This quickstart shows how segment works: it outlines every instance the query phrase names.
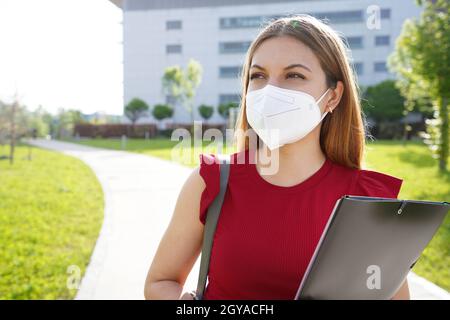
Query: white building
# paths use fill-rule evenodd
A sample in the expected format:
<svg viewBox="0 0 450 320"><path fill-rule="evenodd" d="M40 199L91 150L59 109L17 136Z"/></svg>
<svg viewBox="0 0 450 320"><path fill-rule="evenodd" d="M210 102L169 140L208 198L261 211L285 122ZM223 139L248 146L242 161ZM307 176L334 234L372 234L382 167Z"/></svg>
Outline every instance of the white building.
<svg viewBox="0 0 450 320"><path fill-rule="evenodd" d="M110 0L123 10L124 105L135 97L143 99L151 106L160 103L170 103L171 98L163 94L161 82L165 67L175 65L186 66L190 58L199 61L203 68L202 82L197 91L194 105L207 104L216 107L221 103L232 101L239 101L241 88L237 75L243 63L246 51L250 43L255 37L262 23L273 17L294 14L307 13L322 19L326 18L331 26L344 34L352 50L351 54L360 85L370 85L394 77L387 71L386 64L387 58L394 48L396 39L400 33L403 22L408 18L419 15L421 9L411 0L254 0ZM189 113L179 105L175 110L174 122L189 122ZM216 111L210 122L224 122ZM154 122L150 116L141 122ZM195 118L200 119L195 107Z"/></svg>

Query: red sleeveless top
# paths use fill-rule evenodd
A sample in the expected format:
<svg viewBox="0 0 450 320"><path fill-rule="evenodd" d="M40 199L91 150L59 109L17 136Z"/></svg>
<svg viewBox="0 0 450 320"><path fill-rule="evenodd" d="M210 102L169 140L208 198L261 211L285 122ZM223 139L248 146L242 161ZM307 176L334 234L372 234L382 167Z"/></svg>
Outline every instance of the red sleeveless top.
<svg viewBox="0 0 450 320"><path fill-rule="evenodd" d="M348 168L333 162L327 158L321 168L301 183L287 187L274 185L263 179L256 169L256 165L248 161L249 150L244 150L245 163L237 163L237 153L232 154L229 180L220 216L217 225L211 254L207 286L204 293L204 299L224 299L255 300L278 299L287 300L294 299L297 290L336 201L343 195L372 196L376 197L397 198L403 180L389 175L374 171ZM201 196L199 219L204 225L208 207L219 191L219 164L216 156L212 154L200 154L200 174L207 185Z"/></svg>

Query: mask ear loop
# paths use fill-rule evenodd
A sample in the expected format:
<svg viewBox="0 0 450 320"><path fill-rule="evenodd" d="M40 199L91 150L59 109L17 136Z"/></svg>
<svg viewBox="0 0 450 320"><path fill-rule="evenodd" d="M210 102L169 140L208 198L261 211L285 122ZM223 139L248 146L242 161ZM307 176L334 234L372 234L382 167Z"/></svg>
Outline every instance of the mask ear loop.
<svg viewBox="0 0 450 320"><path fill-rule="evenodd" d="M317 101L318 102L316 102L318 106L320 102L323 98L328 92L331 89L329 88L328 88ZM329 111L325 111L322 116L320 120L321 121L322 121ZM329 112L332 113L332 111Z"/></svg>
<svg viewBox="0 0 450 320"><path fill-rule="evenodd" d="M317 101L316 103L319 104L320 102L323 98L328 92L330 89L331 88L328 88Z"/></svg>

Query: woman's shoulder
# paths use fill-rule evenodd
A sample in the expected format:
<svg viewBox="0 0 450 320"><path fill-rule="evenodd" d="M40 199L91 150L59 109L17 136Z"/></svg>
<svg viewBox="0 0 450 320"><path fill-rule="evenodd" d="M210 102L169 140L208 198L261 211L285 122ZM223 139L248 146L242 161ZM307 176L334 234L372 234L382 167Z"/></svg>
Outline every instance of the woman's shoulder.
<svg viewBox="0 0 450 320"><path fill-rule="evenodd" d="M220 190L220 169L222 158L228 158L228 162L230 166L229 177L229 184L236 180L240 180L241 173L245 174L245 164L248 164L248 150L244 151L236 152L228 154L200 153L199 156L199 167L198 171L205 184L205 188L201 195L200 212L200 220L205 224L207 209L218 194Z"/></svg>
<svg viewBox="0 0 450 320"><path fill-rule="evenodd" d="M199 217L201 222L205 225L206 219L206 215L207 209L219 192L220 190L220 165L216 154L208 153L200 153L199 156L199 174L205 183L205 187L201 195L200 206L200 210Z"/></svg>
<svg viewBox="0 0 450 320"><path fill-rule="evenodd" d="M210 191L214 194L219 192L220 176L220 167L223 160L227 159L230 166L230 179L231 177L231 172L237 170L237 165L242 164L248 164L248 151L242 151L229 154L199 153L199 171L200 175L208 186L213 188Z"/></svg>
<svg viewBox="0 0 450 320"><path fill-rule="evenodd" d="M365 196L389 198L397 198L401 188L403 181L401 178L385 173L373 170L365 169L354 169L353 173L354 173L351 190L351 195L360 196Z"/></svg>

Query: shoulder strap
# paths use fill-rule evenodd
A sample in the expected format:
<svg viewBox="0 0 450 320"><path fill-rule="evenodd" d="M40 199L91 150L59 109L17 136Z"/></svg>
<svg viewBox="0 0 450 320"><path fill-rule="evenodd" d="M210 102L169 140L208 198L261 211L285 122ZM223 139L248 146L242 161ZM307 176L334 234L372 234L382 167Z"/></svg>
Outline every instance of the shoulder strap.
<svg viewBox="0 0 450 320"><path fill-rule="evenodd" d="M208 275L210 258L214 235L224 198L228 182L229 172L230 156L228 155L219 154L218 156L220 163L220 191L216 197L208 208L204 230L202 250L200 266L199 275L196 293L196 300L202 300L206 284L207 276Z"/></svg>

